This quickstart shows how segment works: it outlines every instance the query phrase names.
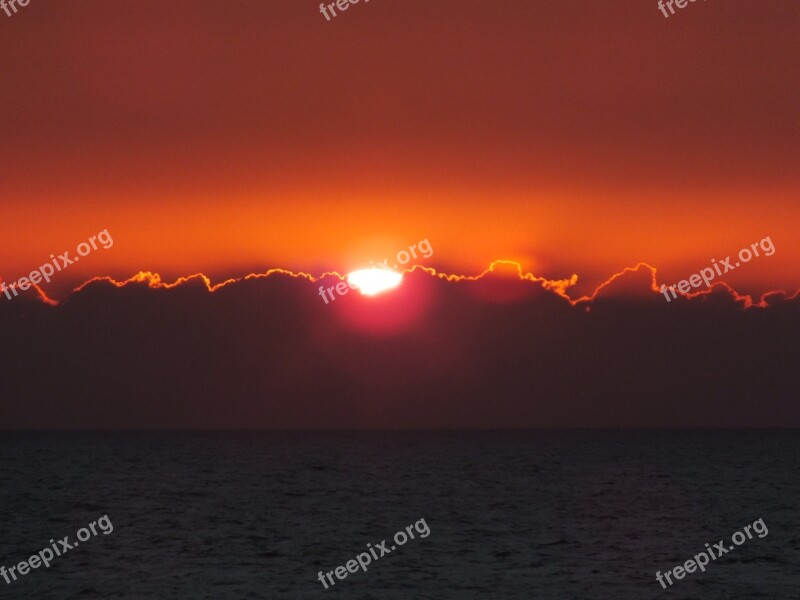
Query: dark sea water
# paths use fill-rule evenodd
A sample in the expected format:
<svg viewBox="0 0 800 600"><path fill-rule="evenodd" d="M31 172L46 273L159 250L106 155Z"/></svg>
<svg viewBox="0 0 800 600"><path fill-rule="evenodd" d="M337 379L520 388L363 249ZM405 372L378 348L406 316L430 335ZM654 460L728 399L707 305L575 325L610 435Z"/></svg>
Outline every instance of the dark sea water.
<svg viewBox="0 0 800 600"><path fill-rule="evenodd" d="M0 598L49 599L90 598L237 599L241 598L474 599L800 599L800 431L503 431L495 432L314 432L0 433L0 564L8 568L61 538L107 514L115 530L106 536L102 533L9 585L0 577ZM417 537L326 591L317 578L385 539L423 518L431 531L427 539ZM668 571L721 539L729 547L732 533L762 518L769 535L754 538L665 590L656 582L655 571Z"/></svg>

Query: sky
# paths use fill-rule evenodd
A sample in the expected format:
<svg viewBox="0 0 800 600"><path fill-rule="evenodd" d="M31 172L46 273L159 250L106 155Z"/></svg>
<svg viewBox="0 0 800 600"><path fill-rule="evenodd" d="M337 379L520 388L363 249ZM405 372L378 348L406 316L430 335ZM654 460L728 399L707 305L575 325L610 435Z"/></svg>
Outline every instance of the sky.
<svg viewBox="0 0 800 600"><path fill-rule="evenodd" d="M515 259L532 274L558 280L578 274L577 295L586 294L621 269L647 261L670 284L769 235L778 249L770 259L731 274L726 280L744 293L800 289L800 242L794 231L800 211L797 91L800 84L799 6L789 1L696 3L666 20L652 2L421 2L363 2L327 22L314 2L177 0L173 2L87 0L77 3L33 2L9 19L1 14L0 137L6 149L0 187L4 242L0 250L0 276L10 282L105 228L115 237L114 251L95 254L45 288L56 298L92 276L109 275L123 280L142 270L172 279L201 271L217 280L280 267L317 275L329 270L345 272L428 238L436 250L431 264L449 273L478 274L496 259Z"/></svg>
<svg viewBox="0 0 800 600"><path fill-rule="evenodd" d="M7 394L0 402L0 421L10 427L225 427L728 426L800 424L793 405L800 278L800 143L800 38L797 34L800 4L783 0L693 2L666 19L651 0L362 1L328 21L311 0L35 1L8 17L0 11L0 141L4 149L0 183L0 284L9 285L53 260L60 268L36 290L0 298L0 326L8 343L0 351ZM426 240L432 251L397 289L375 298L334 295L339 277ZM671 299L660 291L727 259L737 267L714 276L714 287ZM59 261L102 232L113 244ZM739 265L739 250L756 245L763 254Z"/></svg>

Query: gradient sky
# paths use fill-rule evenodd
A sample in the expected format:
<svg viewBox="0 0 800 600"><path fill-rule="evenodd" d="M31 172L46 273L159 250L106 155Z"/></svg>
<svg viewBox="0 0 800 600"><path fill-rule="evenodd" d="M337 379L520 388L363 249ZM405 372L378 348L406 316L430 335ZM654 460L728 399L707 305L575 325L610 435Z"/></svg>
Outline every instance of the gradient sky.
<svg viewBox="0 0 800 600"><path fill-rule="evenodd" d="M106 229L114 246L85 256L43 288L0 303L0 330L11 343L0 345L0 426L7 428L266 428L780 426L800 425L796 370L800 321L799 169L800 2L782 0L694 2L666 20L654 0L362 1L328 23L312 0L34 1L10 18L0 15L0 137L2 141L0 277L10 283ZM335 276L396 254L426 238L434 253L389 293L322 301L317 289L340 284ZM722 284L667 303L658 284L673 284L769 236L776 250L726 274ZM498 258L509 262L474 279Z"/></svg>
<svg viewBox="0 0 800 600"><path fill-rule="evenodd" d="M38 1L9 19L0 13L0 137L4 150L0 190L3 242L0 246L0 277L9 282L105 228L114 236L114 249L95 253L51 285L54 290L100 274L124 278L144 269L175 277L201 271L217 278L279 267L318 273L331 269L346 271L428 237L436 253L428 263L453 272L476 273L498 258L518 259L525 270L554 279L578 275L584 293L625 267L644 261L657 267L664 282L675 282L769 235L777 252L736 271L726 281L745 292L800 288L799 172L800 3L782 0L714 0L694 4L665 20L653 1L371 1L326 22L312 0Z"/></svg>

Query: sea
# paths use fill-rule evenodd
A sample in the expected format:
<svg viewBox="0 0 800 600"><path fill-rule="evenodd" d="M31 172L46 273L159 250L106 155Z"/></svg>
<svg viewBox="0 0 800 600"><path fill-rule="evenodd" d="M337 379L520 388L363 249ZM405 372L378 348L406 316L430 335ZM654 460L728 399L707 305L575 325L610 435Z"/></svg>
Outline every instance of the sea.
<svg viewBox="0 0 800 600"><path fill-rule="evenodd" d="M800 599L800 431L796 430L652 430L364 431L299 431L0 432L0 567L11 568L65 538L71 546L84 527L80 544L8 583L0 577L0 599L292 599L343 598L356 600L535 599L567 600L675 598L705 600ZM685 562L721 541L728 552L687 573ZM114 529L108 532L87 529L104 516ZM351 561L372 554L366 572ZM665 590L656 573L674 573Z"/></svg>

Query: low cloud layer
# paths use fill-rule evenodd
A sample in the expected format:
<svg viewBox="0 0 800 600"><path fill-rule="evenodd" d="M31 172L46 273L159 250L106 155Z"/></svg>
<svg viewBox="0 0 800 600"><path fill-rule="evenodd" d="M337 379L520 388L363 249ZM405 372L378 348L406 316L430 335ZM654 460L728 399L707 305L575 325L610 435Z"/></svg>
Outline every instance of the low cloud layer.
<svg viewBox="0 0 800 600"><path fill-rule="evenodd" d="M654 270L641 265L614 278L591 298L571 302L563 293L569 284L492 274L476 279L442 278L420 269L410 273L397 291L369 299L352 292L325 305L317 288L337 282L333 276L317 281L280 272L214 287L198 276L167 288L146 276L122 286L101 279L88 284L57 306L26 297L0 303L2 393L0 397L0 427L9 429L90 428L384 428L672 426L800 426L797 377L800 299L776 292L754 303L720 284L706 293L668 303L654 287Z"/></svg>

